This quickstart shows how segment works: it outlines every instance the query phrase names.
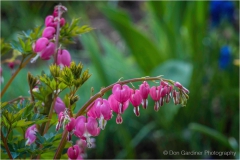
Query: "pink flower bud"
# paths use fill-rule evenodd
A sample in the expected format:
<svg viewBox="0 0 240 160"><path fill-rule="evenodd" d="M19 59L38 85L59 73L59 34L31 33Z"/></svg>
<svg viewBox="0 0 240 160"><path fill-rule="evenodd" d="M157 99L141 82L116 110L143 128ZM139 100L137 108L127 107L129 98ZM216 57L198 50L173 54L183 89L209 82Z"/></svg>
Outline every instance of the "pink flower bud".
<svg viewBox="0 0 240 160"><path fill-rule="evenodd" d="M69 133L70 132L75 128L75 122L76 124L75 118L71 118L70 122L66 125L66 129Z"/></svg>
<svg viewBox="0 0 240 160"><path fill-rule="evenodd" d="M156 111L160 110L159 109L159 102L158 101L160 100L161 96L160 92L161 86L155 87L157 86L153 86L150 90L150 95L155 102L154 109Z"/></svg>
<svg viewBox="0 0 240 160"><path fill-rule="evenodd" d="M98 124L96 120L97 119L95 119L91 117L89 117L86 119L87 118L83 116L79 116L76 120L76 122L74 134L78 137L80 138L84 136L88 136L92 135L93 136L97 136L100 132L100 127L99 129ZM88 135L89 134L91 135Z"/></svg>
<svg viewBox="0 0 240 160"><path fill-rule="evenodd" d="M71 60L71 56L69 52L68 51L64 49L65 50L59 50L58 53L57 61L57 65L63 66L67 66L70 67Z"/></svg>
<svg viewBox="0 0 240 160"><path fill-rule="evenodd" d="M108 99L108 101L110 105L110 106L114 112L121 114L128 108L129 104L129 100L125 102L122 104L116 100L114 95L110 95ZM122 105L122 107L120 110L120 106Z"/></svg>
<svg viewBox="0 0 240 160"><path fill-rule="evenodd" d="M56 29L53 27L46 27L43 32L42 35L42 37L49 38L47 39L52 39L54 36L56 32Z"/></svg>
<svg viewBox="0 0 240 160"><path fill-rule="evenodd" d="M45 49L46 50L43 50L40 54L41 59L45 60L49 60L54 53L55 51L55 44L52 42L50 42Z"/></svg>
<svg viewBox="0 0 240 160"><path fill-rule="evenodd" d="M178 82L174 82L176 83L174 85L180 89L182 89L182 85Z"/></svg>
<svg viewBox="0 0 240 160"><path fill-rule="evenodd" d="M140 105L142 101L142 97L140 91L139 90L135 90L131 89L131 92L130 101L134 107L134 109L133 110L136 116L140 116L139 108L139 104Z"/></svg>
<svg viewBox="0 0 240 160"><path fill-rule="evenodd" d="M8 66L10 69L14 69L14 62L10 62L9 61Z"/></svg>
<svg viewBox="0 0 240 160"><path fill-rule="evenodd" d="M34 141L35 143L36 137L36 135L35 135L37 131L37 129L36 124L31 126L26 130L25 135L26 140L27 138L26 145L31 145Z"/></svg>
<svg viewBox="0 0 240 160"><path fill-rule="evenodd" d="M178 93L175 89L173 92L173 101L175 105L179 104L180 102L180 98L179 100L180 96L179 98L179 91Z"/></svg>
<svg viewBox="0 0 240 160"><path fill-rule="evenodd" d="M66 7L61 5L62 6L56 5L58 6L55 6L53 14L54 17L58 17L58 12L60 7L60 17L65 11L66 13L67 9Z"/></svg>
<svg viewBox="0 0 240 160"><path fill-rule="evenodd" d="M161 90L160 88L160 97L162 97L166 96L168 89L168 87L166 86L161 88L161 87L160 85Z"/></svg>
<svg viewBox="0 0 240 160"><path fill-rule="evenodd" d="M95 111L98 118L100 118L102 114L102 116L103 116L105 120L107 120L111 119L112 115L112 113L111 108L109 103L106 99L98 98L95 102Z"/></svg>
<svg viewBox="0 0 240 160"><path fill-rule="evenodd" d="M161 90L160 86L156 86L158 87L154 86L152 87L151 87L150 91L150 95L152 99L156 102L157 101L159 101L160 97L160 88Z"/></svg>
<svg viewBox="0 0 240 160"><path fill-rule="evenodd" d="M64 18L61 18L60 21L60 27L64 26L65 24L66 23Z"/></svg>
<svg viewBox="0 0 240 160"><path fill-rule="evenodd" d="M141 103L142 102L142 98L141 94L139 90L135 90L131 89L131 92L130 101L134 107L138 107Z"/></svg>
<svg viewBox="0 0 240 160"><path fill-rule="evenodd" d="M164 87L168 85L168 83L164 81L161 81L160 85Z"/></svg>
<svg viewBox="0 0 240 160"><path fill-rule="evenodd" d="M112 89L112 92L115 98L118 102L123 103L127 101L130 97L131 93L130 88L126 85L115 84Z"/></svg>
<svg viewBox="0 0 240 160"><path fill-rule="evenodd" d="M143 84L141 84L139 88L141 95L143 99L147 99L148 97L149 91L150 93L150 88L149 84L145 81L144 80Z"/></svg>
<svg viewBox="0 0 240 160"><path fill-rule="evenodd" d="M42 37L40 38L39 38L33 46L33 51L36 53L43 51L47 46L49 44L49 40L47 38L43 37Z"/></svg>
<svg viewBox="0 0 240 160"><path fill-rule="evenodd" d="M78 145L74 145L74 146L68 148L67 153L68 157L71 159L77 159L77 157L78 157L80 153L80 149Z"/></svg>
<svg viewBox="0 0 240 160"><path fill-rule="evenodd" d="M66 108L66 107L64 103L59 96L58 98L57 96L56 101L54 107L55 112L58 114L60 114L60 112L64 112Z"/></svg>
<svg viewBox="0 0 240 160"><path fill-rule="evenodd" d="M100 132L100 127L99 129L98 124L96 120L97 119L91 118L93 117L88 117L87 121L86 126L87 133L91 134L93 136L98 136Z"/></svg>
<svg viewBox="0 0 240 160"><path fill-rule="evenodd" d="M46 17L45 20L45 26L48 27L52 27L56 28L57 26L57 21L54 21L54 17L51 15L50 15Z"/></svg>
<svg viewBox="0 0 240 160"><path fill-rule="evenodd" d="M97 118L98 118L97 114L96 113L95 106L95 102L94 102L90 105L90 109L87 113L88 118L89 117L92 117L96 119Z"/></svg>

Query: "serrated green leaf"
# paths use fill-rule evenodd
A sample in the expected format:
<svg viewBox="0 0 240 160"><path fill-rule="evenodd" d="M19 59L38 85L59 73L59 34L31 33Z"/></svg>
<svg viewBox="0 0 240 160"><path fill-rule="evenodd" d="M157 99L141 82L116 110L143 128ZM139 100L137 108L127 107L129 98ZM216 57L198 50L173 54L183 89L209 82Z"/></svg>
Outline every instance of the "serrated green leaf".
<svg viewBox="0 0 240 160"><path fill-rule="evenodd" d="M75 30L76 34L81 34L89 32L93 30L94 29L86 25L83 26L79 28L76 28L76 32Z"/></svg>
<svg viewBox="0 0 240 160"><path fill-rule="evenodd" d="M35 124L41 124L45 122L49 121L49 119L43 119L39 120L37 120L36 119Z"/></svg>
<svg viewBox="0 0 240 160"><path fill-rule="evenodd" d="M21 38L19 36L18 39L22 49L24 50L25 46L25 44Z"/></svg>
<svg viewBox="0 0 240 160"><path fill-rule="evenodd" d="M18 121L17 121L12 124L13 128L20 127L25 127L30 125L34 123L33 121L25 121L25 119L23 119Z"/></svg>
<svg viewBox="0 0 240 160"><path fill-rule="evenodd" d="M16 120L16 119L20 119L22 115L26 108L24 108L20 110L15 114L13 115L13 119Z"/></svg>
<svg viewBox="0 0 240 160"><path fill-rule="evenodd" d="M4 123L2 124L8 128L10 127L9 120L8 122L7 118L3 115L2 114L1 121Z"/></svg>
<svg viewBox="0 0 240 160"><path fill-rule="evenodd" d="M10 43L12 49L15 50L20 51L18 52L23 53L23 49L21 45L22 44L17 43L19 42L13 41Z"/></svg>
<svg viewBox="0 0 240 160"><path fill-rule="evenodd" d="M7 106L8 102L2 102L4 103L0 102L1 109L2 109Z"/></svg>
<svg viewBox="0 0 240 160"><path fill-rule="evenodd" d="M1 46L0 44L1 50L1 56L2 56L9 52L11 48L11 47L7 42L6 44L2 38L1 37L0 42Z"/></svg>

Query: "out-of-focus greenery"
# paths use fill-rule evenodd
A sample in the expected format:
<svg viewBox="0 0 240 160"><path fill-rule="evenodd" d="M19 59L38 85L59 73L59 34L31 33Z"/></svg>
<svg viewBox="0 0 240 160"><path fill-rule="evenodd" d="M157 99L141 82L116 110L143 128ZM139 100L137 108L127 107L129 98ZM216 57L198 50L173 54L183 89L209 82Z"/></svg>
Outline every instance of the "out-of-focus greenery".
<svg viewBox="0 0 240 160"><path fill-rule="evenodd" d="M76 111L88 100L91 94L91 87L94 87L95 92L99 91L102 86L106 86L117 81L121 76L125 79L137 77L164 75L165 78L169 78L180 82L190 90L190 98L186 107L175 106L171 103L164 105L157 113L153 109L153 103L151 99L147 110L140 109L141 116L137 118L134 114L132 105L127 109L123 116L124 123L118 126L115 121L116 115L108 123L105 130L96 138L96 148L88 150L88 158L148 158L238 158L239 144L239 67L232 62L238 58L239 48L239 17L235 17L234 21L222 21L217 25L213 25L210 13L210 2L204 1L188 2L164 1L132 2L123 1L93 2L81 1L71 2L66 1L61 3L68 8L68 12L63 16L68 20L81 17L81 23L91 25L95 30L76 39L77 43L66 48L72 53L72 59L76 62L82 61L86 68L90 69L92 76L79 92L80 100L77 105ZM15 39L20 31L31 29L36 26L44 25L44 18L51 13L56 2L13 2L3 1L1 5L1 35L5 42L10 42ZM28 71L35 75L46 69L51 62L40 61L35 64L31 64L19 74L1 101L10 100L20 95L28 97L27 76ZM221 48L225 45L231 47L231 60L226 69L219 66ZM204 154L205 150L214 151L230 151L237 152L236 156L221 156ZM4 80L7 81L11 75L10 70L5 63L2 63ZM184 150L189 152L193 151L202 152L202 155L184 155L180 153ZM180 154L164 155L163 150L178 152ZM237 16L239 2L233 2ZM1 57L3 61L11 56L11 52Z"/></svg>

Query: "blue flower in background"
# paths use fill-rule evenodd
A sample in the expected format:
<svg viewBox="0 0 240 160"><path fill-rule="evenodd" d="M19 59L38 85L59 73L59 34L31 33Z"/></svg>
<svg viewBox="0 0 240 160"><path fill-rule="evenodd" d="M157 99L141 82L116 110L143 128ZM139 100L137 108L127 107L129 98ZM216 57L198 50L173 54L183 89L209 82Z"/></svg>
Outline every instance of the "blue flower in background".
<svg viewBox="0 0 240 160"><path fill-rule="evenodd" d="M219 64L219 65L221 69L225 69L230 65L231 61L231 51L229 46L223 46L221 49L220 53Z"/></svg>
<svg viewBox="0 0 240 160"><path fill-rule="evenodd" d="M229 21L230 22L234 21L233 20L234 12L234 2L232 1L211 1L210 4L210 12L212 23L215 27L217 25L222 21L220 20L225 19Z"/></svg>

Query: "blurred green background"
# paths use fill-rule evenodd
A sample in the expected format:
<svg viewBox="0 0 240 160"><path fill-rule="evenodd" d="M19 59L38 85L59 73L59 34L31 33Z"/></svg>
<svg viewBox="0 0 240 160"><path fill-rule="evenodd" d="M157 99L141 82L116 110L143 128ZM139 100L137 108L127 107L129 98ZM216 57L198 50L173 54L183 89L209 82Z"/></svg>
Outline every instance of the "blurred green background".
<svg viewBox="0 0 240 160"><path fill-rule="evenodd" d="M190 98L186 107L174 106L173 103L165 104L157 113L153 109L153 103L150 99L148 110L140 110L141 115L138 119L134 114L132 105L127 110L123 116L124 123L118 126L115 121L116 115L109 121L106 127L96 139L96 148L87 150L87 158L109 159L118 158L126 159L183 158L238 158L239 144L239 41L239 2L235 1L222 2L194 1L183 2L173 1L107 1L101 2L71 1L60 2L69 9L64 15L66 21L70 22L72 18L81 17L81 25L89 25L96 30L75 38L76 44L66 46L75 62L83 62L85 68L89 68L92 75L90 79L79 91L80 100L77 105L76 111L89 99L92 86L97 93L103 87L115 82L122 77L126 79L137 77L164 75L165 78L172 79L180 82L190 90ZM21 2L1 1L1 37L9 44L12 40L16 40L19 33L38 26L44 25L44 20L47 15L52 14L53 8L58 2L51 1L47 2L41 1ZM20 95L28 97L27 74L28 70L34 75L40 74L42 70L46 71L51 61L44 61L38 60L38 62L27 66L17 77L1 101L10 100ZM4 80L3 87L11 76L11 72L4 60L12 56L11 52L7 55L1 57ZM230 151L237 152L235 157L204 154L204 150L215 151ZM182 155L181 151L190 151L203 152L202 155ZM163 154L163 150L172 151L167 155ZM134 83L136 88L140 83Z"/></svg>

